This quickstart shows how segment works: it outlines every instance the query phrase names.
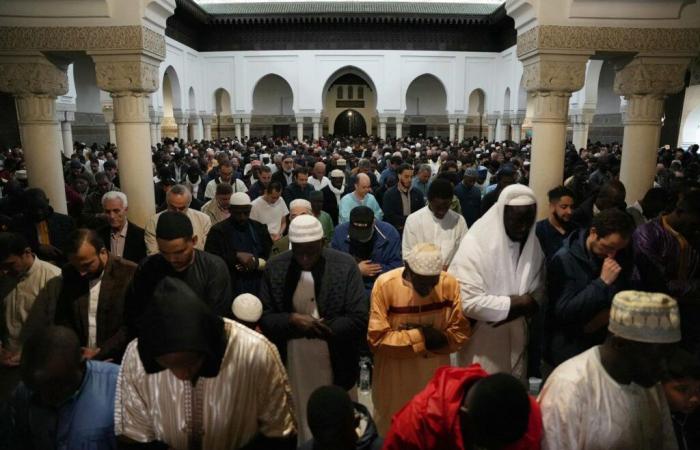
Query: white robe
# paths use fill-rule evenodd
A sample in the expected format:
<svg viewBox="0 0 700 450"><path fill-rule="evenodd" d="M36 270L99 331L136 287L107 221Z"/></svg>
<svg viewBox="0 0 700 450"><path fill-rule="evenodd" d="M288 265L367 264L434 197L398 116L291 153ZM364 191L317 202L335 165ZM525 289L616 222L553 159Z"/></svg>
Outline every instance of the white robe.
<svg viewBox="0 0 700 450"><path fill-rule="evenodd" d="M414 246L421 243L432 243L440 247L444 266L448 266L452 260L460 244L468 229L465 220L461 215L449 210L443 219L437 219L427 205L426 206L409 215L406 220L402 238L402 254L405 258Z"/></svg>
<svg viewBox="0 0 700 450"><path fill-rule="evenodd" d="M521 253L519 243L511 241L506 234L503 219L505 205L510 199L522 195L532 195L532 191L526 186L512 185L503 190L497 203L479 220L472 227L462 241L448 271L459 280L464 314L468 317L478 321L473 329L473 335L458 355L458 363L463 366L479 362L488 373L505 372L524 380L526 376L527 361L526 346L528 340L526 320L522 317L497 327L492 324L506 319L510 309L510 296L531 293L539 300L544 286L544 256L535 234L534 223Z"/></svg>
<svg viewBox="0 0 700 450"><path fill-rule="evenodd" d="M635 384L620 385L607 373L600 360L600 347L593 347L558 366L548 379L539 397L544 429L543 450L615 450L619 449L650 450L674 450L678 448L665 395L660 384L649 389Z"/></svg>
<svg viewBox="0 0 700 450"><path fill-rule="evenodd" d="M328 345L326 341L319 339L311 339L301 338L288 341L287 346L287 367L296 417L298 421L298 442L306 442L313 437L308 426L306 409L308 400L313 391L319 387L333 384L333 376ZM295 312L320 318L315 297L314 280L311 271L302 271L299 282L293 295L293 304Z"/></svg>

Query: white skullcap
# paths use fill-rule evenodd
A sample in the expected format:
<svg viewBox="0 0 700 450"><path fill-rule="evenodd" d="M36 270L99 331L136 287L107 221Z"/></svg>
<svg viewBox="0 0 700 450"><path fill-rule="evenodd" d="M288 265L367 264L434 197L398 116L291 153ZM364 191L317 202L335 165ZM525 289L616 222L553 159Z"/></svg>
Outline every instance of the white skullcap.
<svg viewBox="0 0 700 450"><path fill-rule="evenodd" d="M254 294L244 293L235 298L232 305L232 312L236 318L242 321L250 323L257 323L262 315L263 307L261 301Z"/></svg>
<svg viewBox="0 0 700 450"><path fill-rule="evenodd" d="M330 174L331 178L342 177L344 177L344 173L340 170L339 169L335 169L330 172Z"/></svg>
<svg viewBox="0 0 700 450"><path fill-rule="evenodd" d="M616 336L632 341L648 343L674 343L681 341L680 318L677 302L667 295L660 293L652 293L636 291L622 291L615 295L610 312L610 316L608 330Z"/></svg>
<svg viewBox="0 0 700 450"><path fill-rule="evenodd" d="M288 235L290 243L306 243L320 241L323 237L323 229L319 220L315 217L311 215L303 215L297 217L290 222Z"/></svg>
<svg viewBox="0 0 700 450"><path fill-rule="evenodd" d="M337 162L336 162L338 166L345 166L346 164L346 160L342 158L338 159Z"/></svg>
<svg viewBox="0 0 700 450"><path fill-rule="evenodd" d="M249 195L242 192L238 192L231 195L230 199L229 204L233 206L246 206L252 204Z"/></svg>
<svg viewBox="0 0 700 450"><path fill-rule="evenodd" d="M420 143L416 143L415 146L416 149L420 149L422 146L422 144Z"/></svg>
<svg viewBox="0 0 700 450"><path fill-rule="evenodd" d="M508 206L524 206L533 205L537 202L532 196L522 194L524 195L519 195L510 199L506 204Z"/></svg>
<svg viewBox="0 0 700 450"><path fill-rule="evenodd" d="M411 271L419 275L433 276L441 273L443 264L441 252L440 248L431 243L419 243L414 246L406 257L405 259Z"/></svg>
<svg viewBox="0 0 700 450"><path fill-rule="evenodd" d="M296 199L292 201L291 201L289 205L290 210L294 208L301 207L308 210L310 213L312 210L312 206L310 202L308 200L304 199Z"/></svg>

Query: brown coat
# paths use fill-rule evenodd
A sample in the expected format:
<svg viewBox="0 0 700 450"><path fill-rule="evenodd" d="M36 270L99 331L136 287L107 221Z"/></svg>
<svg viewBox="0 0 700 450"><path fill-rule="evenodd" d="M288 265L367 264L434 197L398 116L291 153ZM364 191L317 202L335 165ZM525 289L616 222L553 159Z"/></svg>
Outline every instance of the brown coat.
<svg viewBox="0 0 700 450"><path fill-rule="evenodd" d="M112 359L118 364L128 343L124 314L124 305L126 289L130 282L137 267L133 262L110 255L109 259L103 274L100 288L96 318L96 346L102 350L94 358L100 360ZM70 327L78 334L82 347L87 345L89 334L88 314L90 297L88 283L80 278L76 270L71 266L66 266L63 270L63 284L56 307L56 324Z"/></svg>

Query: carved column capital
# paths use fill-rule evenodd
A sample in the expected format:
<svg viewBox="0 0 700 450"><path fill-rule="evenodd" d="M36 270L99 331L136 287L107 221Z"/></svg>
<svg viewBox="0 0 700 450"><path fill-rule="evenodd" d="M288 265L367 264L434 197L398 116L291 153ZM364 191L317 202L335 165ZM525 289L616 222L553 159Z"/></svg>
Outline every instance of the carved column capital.
<svg viewBox="0 0 700 450"><path fill-rule="evenodd" d="M665 95L659 94L638 95L634 94L626 96L628 101L626 110L623 115L623 125L661 125L661 119L663 115Z"/></svg>
<svg viewBox="0 0 700 450"><path fill-rule="evenodd" d="M189 116L186 112L182 110L177 108L173 108L173 117L175 121L178 125L187 125L189 122Z"/></svg>
<svg viewBox="0 0 700 450"><path fill-rule="evenodd" d="M500 118L500 114L488 114L486 117L486 121L489 126L496 126L499 118Z"/></svg>
<svg viewBox="0 0 700 450"><path fill-rule="evenodd" d="M626 96L637 94L671 95L678 92L684 88L685 73L689 62L689 58L664 58L640 56L635 58L629 63L615 73L614 90L617 94Z"/></svg>
<svg viewBox="0 0 700 450"><path fill-rule="evenodd" d="M585 80L586 63L588 59L588 55L575 55L539 53L522 60L524 70L523 77L523 83L525 88L528 92L541 91L549 91L574 92L579 90L583 87Z"/></svg>
<svg viewBox="0 0 700 450"><path fill-rule="evenodd" d="M31 55L29 56L6 56L0 57L0 91L8 93L19 97L24 96L40 95L54 97L66 94L68 90L68 79L65 71L51 63L42 55Z"/></svg>
<svg viewBox="0 0 700 450"><path fill-rule="evenodd" d="M159 74L158 70L160 62L158 59L142 54L110 55L102 55L90 54L95 62L97 83L100 89L113 93L128 92L150 93L156 91L159 86Z"/></svg>
<svg viewBox="0 0 700 450"><path fill-rule="evenodd" d="M565 124L567 120L569 100L571 95L570 91L537 91L532 94L534 102L532 122L555 123L560 123Z"/></svg>
<svg viewBox="0 0 700 450"><path fill-rule="evenodd" d="M188 123L191 125L197 125L200 118L200 116L194 111L189 111L188 116Z"/></svg>
<svg viewBox="0 0 700 450"><path fill-rule="evenodd" d="M521 125L523 122L525 118L525 111L520 111L520 110L514 113L511 113L509 120L511 125Z"/></svg>
<svg viewBox="0 0 700 450"><path fill-rule="evenodd" d="M211 125L213 122L214 115L210 114L200 114L199 117L201 118L203 125Z"/></svg>

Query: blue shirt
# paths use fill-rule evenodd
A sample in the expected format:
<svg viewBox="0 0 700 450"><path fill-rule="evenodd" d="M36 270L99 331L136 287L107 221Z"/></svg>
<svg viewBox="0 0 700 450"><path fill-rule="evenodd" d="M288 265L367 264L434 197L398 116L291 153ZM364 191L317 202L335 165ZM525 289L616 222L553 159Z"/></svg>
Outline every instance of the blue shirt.
<svg viewBox="0 0 700 450"><path fill-rule="evenodd" d="M114 412L116 384L120 367L115 364L97 361L87 361L85 374L80 388L65 402L57 408L43 406L34 399L32 391L21 383L14 392L9 412L12 424L7 431L10 435L1 437L13 443L13 448L42 450L46 449L67 450L80 449L103 450L112 450L117 448L114 432Z"/></svg>
<svg viewBox="0 0 700 450"><path fill-rule="evenodd" d="M350 212L357 206L366 206L373 210L374 214L376 220L383 220L383 212L375 198L370 192L365 197L361 202L357 197L354 192L352 192L342 197L339 206L339 224L344 223L349 221Z"/></svg>
<svg viewBox="0 0 700 450"><path fill-rule="evenodd" d="M427 199L428 189L430 182L430 180L424 183L420 181L418 177L414 177L414 178L412 182L412 188L413 188L419 191L423 194L423 197Z"/></svg>

